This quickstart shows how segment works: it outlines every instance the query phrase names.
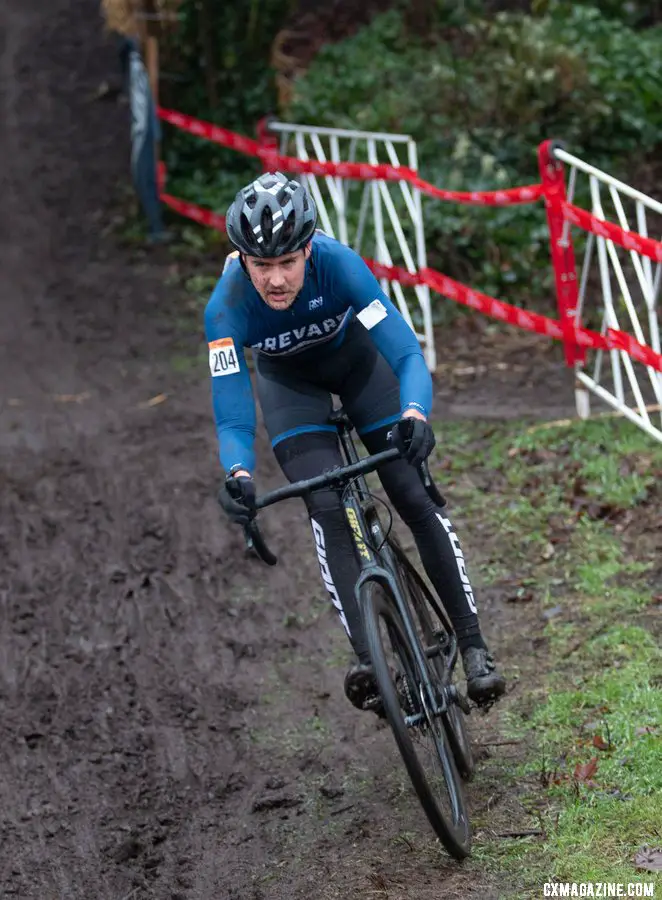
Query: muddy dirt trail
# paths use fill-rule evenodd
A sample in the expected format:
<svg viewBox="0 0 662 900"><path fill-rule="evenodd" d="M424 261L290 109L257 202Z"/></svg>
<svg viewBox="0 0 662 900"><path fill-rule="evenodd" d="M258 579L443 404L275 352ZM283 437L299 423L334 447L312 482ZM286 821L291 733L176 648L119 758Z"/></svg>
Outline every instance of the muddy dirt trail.
<svg viewBox="0 0 662 900"><path fill-rule="evenodd" d="M95 0L24 0L0 11L2 158L0 455L0 896L34 900L200 900L298 897L355 898L390 884L389 898L446 896L490 897L496 890L488 875L470 880L433 843L405 781L388 732L349 707L340 690L349 651L323 593L307 525L297 502L263 517L281 564L271 571L244 557L239 536L222 522L214 497L218 471L204 368L184 378L169 363L180 296L165 285L166 251L131 253L117 245L106 227L108 203L119 180L127 178L128 134L126 105L94 101L95 89L117 66L114 44L103 32ZM519 344L508 352L509 370L445 381L437 402L440 415L508 415L539 410L551 398L550 379L557 381L567 397L544 415L568 412L570 397L556 358L541 350L539 374L532 375L530 346ZM502 657L518 653L515 632L485 592L485 625ZM260 486L274 486L280 479L264 438L259 437ZM470 334L444 352L444 365L476 360ZM479 723L482 735L495 727L496 712ZM484 808L488 797L472 795L473 810ZM169 400L151 407L146 401L162 392Z"/></svg>

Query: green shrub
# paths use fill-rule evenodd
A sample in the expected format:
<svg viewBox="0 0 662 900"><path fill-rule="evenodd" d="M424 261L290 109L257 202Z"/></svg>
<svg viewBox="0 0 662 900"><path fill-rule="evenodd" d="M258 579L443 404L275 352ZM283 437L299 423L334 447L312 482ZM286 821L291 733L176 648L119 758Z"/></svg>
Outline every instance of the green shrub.
<svg viewBox="0 0 662 900"><path fill-rule="evenodd" d="M662 20L662 4L657 0L614 0L594 0L590 5L598 9L601 14L620 21L632 27L648 27ZM551 13L555 15L564 14L575 6L577 0L532 0L531 6L534 13L544 14Z"/></svg>
<svg viewBox="0 0 662 900"><path fill-rule="evenodd" d="M272 40L293 7L293 0L253 0L232 4L219 4L209 0L183 0L178 27L167 33L162 47L163 59L162 104L253 138L257 121L277 107L274 74L269 64ZM168 187L173 193L224 214L236 191L261 169L256 159L196 138L166 125L163 129L163 154L169 173ZM212 59L205 57L206 49Z"/></svg>
<svg viewBox="0 0 662 900"><path fill-rule="evenodd" d="M539 17L501 12L490 20L468 19L462 27L445 28L443 14L438 15L438 33L421 42L405 32L401 13L396 8L374 20L372 24L344 42L324 47L307 73L297 81L292 104L284 118L314 124L411 134L418 142L420 174L438 187L471 191L515 186L539 180L536 152L539 142L548 137L564 138L570 150L621 177L657 145L662 134L662 62L660 29L637 32L591 7L550 3L550 12ZM545 297L550 310L551 277L545 215L541 205L494 209L459 206L428 199L425 204L429 264L499 297L527 305L530 298Z"/></svg>

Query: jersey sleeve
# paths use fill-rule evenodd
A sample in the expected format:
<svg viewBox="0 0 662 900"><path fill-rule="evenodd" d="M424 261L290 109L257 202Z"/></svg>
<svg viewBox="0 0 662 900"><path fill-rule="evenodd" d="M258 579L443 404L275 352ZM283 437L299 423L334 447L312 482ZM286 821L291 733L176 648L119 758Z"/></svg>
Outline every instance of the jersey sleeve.
<svg viewBox="0 0 662 900"><path fill-rule="evenodd" d="M400 312L383 291L377 280L361 257L353 250L343 245L338 245L334 268L334 289L354 310L358 319L367 330L378 349L390 365L400 383L401 413L410 408L416 409L427 417L430 413L433 399L432 380L418 340Z"/></svg>
<svg viewBox="0 0 662 900"><path fill-rule="evenodd" d="M255 403L249 374L244 354L245 327L237 314L232 315L225 301L225 288L222 277L206 307L205 314L205 333L208 344L213 410L219 444L220 461L225 471L240 467L252 472L255 464L254 443L256 424Z"/></svg>

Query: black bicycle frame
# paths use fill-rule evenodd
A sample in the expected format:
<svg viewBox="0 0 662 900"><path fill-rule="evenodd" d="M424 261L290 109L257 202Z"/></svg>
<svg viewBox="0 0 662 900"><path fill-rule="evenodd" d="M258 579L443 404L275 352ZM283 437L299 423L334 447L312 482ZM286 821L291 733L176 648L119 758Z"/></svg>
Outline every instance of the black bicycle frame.
<svg viewBox="0 0 662 900"><path fill-rule="evenodd" d="M409 607L403 598L398 576L398 565L391 548L386 539L377 512L374 500L365 480L365 474L357 476L343 500L349 527L352 531L361 572L355 586L355 599L360 607L362 587L367 583L373 581L390 588L418 669L423 676L424 686L432 706L431 712L437 717L448 709L444 692L436 693L429 677L427 661L413 623ZM347 460L352 465L359 461L351 434L352 426L343 419L337 423L339 437ZM405 721L408 726L418 725L425 715L421 712L413 716L406 716ZM363 524L371 535L367 540ZM436 498L443 500L435 489ZM441 697L441 705L437 701L437 696ZM428 482L432 484L428 471ZM424 484L426 480L422 472Z"/></svg>
<svg viewBox="0 0 662 900"><path fill-rule="evenodd" d="M353 425L343 410L335 410L329 421L337 427L339 438L348 464L309 479L293 483L268 493L257 499L255 509L262 509L282 500L305 496L312 491L327 488L349 488L343 492L343 503L348 524L352 532L361 573L355 586L355 597L360 605L361 588L369 581L375 581L391 590L418 668L424 678L424 686L435 716L445 712L447 708L445 693L440 691L441 706L428 674L427 658L421 647L408 606L403 597L398 575L398 564L388 543L378 516L375 503L366 483L366 475L388 462L402 457L395 447L360 460L351 434ZM252 522L245 527L246 543L262 560L271 565L276 564L277 559L267 546L256 523ZM427 464L423 463L419 471L424 485L434 503L443 508L445 501L432 481ZM418 724L425 714L419 714L405 718L408 725Z"/></svg>

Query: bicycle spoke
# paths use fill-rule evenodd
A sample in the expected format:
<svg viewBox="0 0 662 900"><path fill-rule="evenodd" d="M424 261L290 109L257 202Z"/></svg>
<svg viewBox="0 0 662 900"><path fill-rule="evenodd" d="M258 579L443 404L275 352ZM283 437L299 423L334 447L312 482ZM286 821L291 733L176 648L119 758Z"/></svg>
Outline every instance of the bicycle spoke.
<svg viewBox="0 0 662 900"><path fill-rule="evenodd" d="M434 712L434 704L428 696L429 677L420 670L398 614L377 584L367 583L365 608L366 634L386 714L413 785L432 826L450 853L458 858L464 858L469 853L470 831L461 780L447 739L441 714Z"/></svg>
<svg viewBox="0 0 662 900"><path fill-rule="evenodd" d="M459 819L462 813L455 795L448 790L448 782L455 776L450 770L451 761L449 749L440 719L433 720L433 725L425 725L412 728L412 739L414 743L421 751L421 760L424 764L429 785L434 792L436 801L441 807L444 816L455 822ZM446 745L443 752L444 756L440 758L439 743L443 741Z"/></svg>
<svg viewBox="0 0 662 900"><path fill-rule="evenodd" d="M431 657L431 662L440 690L444 690L445 686L450 684L451 677L449 655L451 651L451 642L448 636L449 622L440 603L430 592L425 584L408 562L407 558L395 537L391 535L388 542L398 564L403 584L414 612L414 621L419 639L424 647L431 649L437 648L437 654ZM443 715L443 723L457 768L462 778L469 780L473 774L474 764L464 713L450 691L447 695L447 711Z"/></svg>

